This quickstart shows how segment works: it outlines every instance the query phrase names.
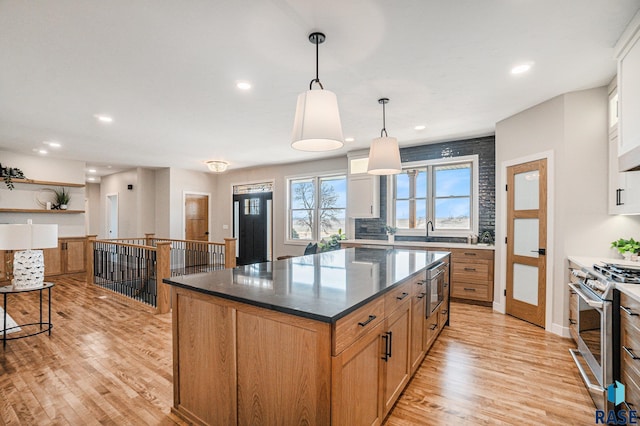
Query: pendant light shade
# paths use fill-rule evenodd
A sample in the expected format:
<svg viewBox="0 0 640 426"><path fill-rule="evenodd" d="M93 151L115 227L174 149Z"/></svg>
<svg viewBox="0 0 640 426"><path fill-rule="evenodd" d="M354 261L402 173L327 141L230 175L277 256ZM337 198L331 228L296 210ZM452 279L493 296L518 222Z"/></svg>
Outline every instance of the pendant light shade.
<svg viewBox="0 0 640 426"><path fill-rule="evenodd" d="M298 97L292 136L292 148L304 151L326 151L338 149L344 145L344 141L336 95L332 92L324 89L318 77L318 47L326 38L324 34L315 32L309 35L310 42L316 44L316 78L311 80L308 91L301 93ZM320 88L313 90L313 83L317 83Z"/></svg>
<svg viewBox="0 0 640 426"><path fill-rule="evenodd" d="M372 142L369 153L368 168L367 173L375 175L388 175L397 174L402 171L398 142L396 138L387 136L386 125L385 104L389 102L389 98L382 98L377 101L383 105L383 127L381 131L381 137L375 138Z"/></svg>
<svg viewBox="0 0 640 426"><path fill-rule="evenodd" d="M343 136L336 95L332 92L327 90L308 90L298 96L297 104L292 137L292 148L304 151L324 151L338 149L343 146Z"/></svg>

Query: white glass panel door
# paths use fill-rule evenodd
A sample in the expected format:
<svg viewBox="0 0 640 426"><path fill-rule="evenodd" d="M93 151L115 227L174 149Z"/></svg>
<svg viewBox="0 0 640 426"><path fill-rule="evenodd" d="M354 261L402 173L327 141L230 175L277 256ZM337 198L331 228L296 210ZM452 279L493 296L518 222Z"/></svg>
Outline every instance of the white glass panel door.
<svg viewBox="0 0 640 426"><path fill-rule="evenodd" d="M513 282L513 298L532 305L538 305L538 268L532 266L514 263Z"/></svg>
<svg viewBox="0 0 640 426"><path fill-rule="evenodd" d="M539 237L538 233L539 227L539 219L514 219L514 254L521 256L533 257L537 258L539 255L537 251L539 247Z"/></svg>
<svg viewBox="0 0 640 426"><path fill-rule="evenodd" d="M516 174L514 177L515 188L514 189L514 210L529 210L538 209L539 205L539 170L534 170Z"/></svg>

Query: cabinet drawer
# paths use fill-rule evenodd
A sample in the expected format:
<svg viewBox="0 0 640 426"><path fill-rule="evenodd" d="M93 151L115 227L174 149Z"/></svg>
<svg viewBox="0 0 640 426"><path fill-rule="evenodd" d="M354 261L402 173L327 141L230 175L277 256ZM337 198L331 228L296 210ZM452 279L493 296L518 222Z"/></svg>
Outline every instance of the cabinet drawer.
<svg viewBox="0 0 640 426"><path fill-rule="evenodd" d="M470 299L482 301L491 301L489 298L489 293L488 284L484 284L461 282L453 282L451 286L451 297L458 298Z"/></svg>
<svg viewBox="0 0 640 426"><path fill-rule="evenodd" d="M640 329L640 302L635 300L623 293L620 293L620 314L621 322L629 321L632 324L637 328Z"/></svg>
<svg viewBox="0 0 640 426"><path fill-rule="evenodd" d="M389 315L399 307L411 296L412 291L413 281L409 281L402 284L388 292L384 296L384 311L387 316Z"/></svg>
<svg viewBox="0 0 640 426"><path fill-rule="evenodd" d="M332 354L336 355L340 353L354 342L373 328L379 323L384 320L385 312L384 306L385 302L384 297L378 297L377 299L360 308L337 321L334 326L332 349Z"/></svg>
<svg viewBox="0 0 640 426"><path fill-rule="evenodd" d="M486 283L490 281L490 268L487 262L465 263L457 262L452 263L452 281L462 281L469 282Z"/></svg>
<svg viewBox="0 0 640 426"><path fill-rule="evenodd" d="M474 261L478 259L487 260L493 261L494 255L493 250L456 249L451 249L450 251L451 253L452 263L459 262L465 262Z"/></svg>

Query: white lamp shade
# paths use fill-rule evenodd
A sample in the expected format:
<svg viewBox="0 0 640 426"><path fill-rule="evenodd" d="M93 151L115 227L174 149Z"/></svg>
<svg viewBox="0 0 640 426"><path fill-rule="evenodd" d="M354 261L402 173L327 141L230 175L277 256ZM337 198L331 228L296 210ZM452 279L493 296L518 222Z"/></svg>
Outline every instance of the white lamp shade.
<svg viewBox="0 0 640 426"><path fill-rule="evenodd" d="M339 149L344 145L344 141L336 96L333 92L326 90L308 90L298 96L297 105L292 136L292 148L304 151L311 151L315 152Z"/></svg>
<svg viewBox="0 0 640 426"><path fill-rule="evenodd" d="M58 247L58 224L0 224L0 249L5 250L25 250Z"/></svg>
<svg viewBox="0 0 640 426"><path fill-rule="evenodd" d="M401 162L398 143L396 138L392 137L382 137L373 139L369 153L368 170L368 174L381 175L386 175L397 174L401 172Z"/></svg>

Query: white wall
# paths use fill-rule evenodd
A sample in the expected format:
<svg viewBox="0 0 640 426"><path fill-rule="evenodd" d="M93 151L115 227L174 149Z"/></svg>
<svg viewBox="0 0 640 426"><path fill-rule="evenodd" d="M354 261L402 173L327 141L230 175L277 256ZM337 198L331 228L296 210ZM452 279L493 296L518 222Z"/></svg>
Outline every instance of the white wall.
<svg viewBox="0 0 640 426"><path fill-rule="evenodd" d="M85 163L80 161L55 159L45 156L31 156L4 151L0 151L0 163L5 167L20 168L28 179L57 182L84 184L84 173ZM0 223L26 223L26 219L32 219L34 223L53 224L59 224L58 233L62 237L85 236L85 213L69 214L41 213L0 213ZM47 186L16 184L14 191L9 191L0 179L0 208L44 209L38 202L44 203L53 199L52 189L56 189L56 186ZM71 194L69 209L74 210L85 210L85 188L68 188Z"/></svg>
<svg viewBox="0 0 640 426"><path fill-rule="evenodd" d="M552 289L552 297L547 299L552 305L550 321L547 321L547 329L565 335L568 318L568 292L566 284L566 258L570 255L609 257L616 255L609 247L610 242L620 237L640 234L640 216L611 216L607 215L608 147L607 104L608 98L606 86L562 95L547 101L506 119L496 124L496 241L503 242L506 234L505 164L549 151L552 161L549 171L549 184L552 195L550 215L553 242L547 246L549 260L553 262L552 280L546 284ZM506 245L500 242L496 246L496 279L494 308L504 312L506 302L502 292L506 286Z"/></svg>
<svg viewBox="0 0 640 426"><path fill-rule="evenodd" d="M127 185L131 184L137 187L137 174L135 169L130 170L102 177L101 184L100 221L102 225L99 234L99 238L107 238L106 233L107 209L107 196L117 194L118 196L118 238L131 238L144 236L137 233L137 200L134 191L127 189Z"/></svg>
<svg viewBox="0 0 640 426"><path fill-rule="evenodd" d="M155 233L156 223L155 205L156 191L155 171L143 168L137 168L137 185L134 186L133 191L136 197L137 208L136 227L139 236L143 236L147 233Z"/></svg>
<svg viewBox="0 0 640 426"><path fill-rule="evenodd" d="M87 219L87 235L98 235L101 229L100 224L100 183L86 183L85 191L87 202L87 206L88 208L86 213Z"/></svg>
<svg viewBox="0 0 640 426"><path fill-rule="evenodd" d="M233 186L241 184L274 181L273 204L274 232L274 257L288 254L293 255L299 255L303 253L306 243L284 245L287 213L286 206L286 177L300 175L312 175L326 172L341 171L346 174L347 168L347 158L345 154L342 157L314 161L262 167L232 171L217 175L214 202L214 207L216 214L212 221L212 241L221 241L225 237L232 237L233 229L232 210L233 206L232 201L233 197L232 190ZM224 225L228 225L228 229L223 229Z"/></svg>
<svg viewBox="0 0 640 426"><path fill-rule="evenodd" d="M170 169L165 167L164 169L156 170L155 175L155 235L162 238L169 238L170 234Z"/></svg>

